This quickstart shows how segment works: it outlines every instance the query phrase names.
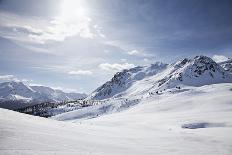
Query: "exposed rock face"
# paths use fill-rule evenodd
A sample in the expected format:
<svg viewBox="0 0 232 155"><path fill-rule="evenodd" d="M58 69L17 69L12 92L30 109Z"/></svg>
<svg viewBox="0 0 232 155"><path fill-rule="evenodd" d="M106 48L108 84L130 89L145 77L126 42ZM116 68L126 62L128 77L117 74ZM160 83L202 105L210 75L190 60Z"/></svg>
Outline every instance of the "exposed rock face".
<svg viewBox="0 0 232 155"><path fill-rule="evenodd" d="M227 71L232 74L232 59L229 59L229 60L219 63L219 65L225 69Z"/></svg>

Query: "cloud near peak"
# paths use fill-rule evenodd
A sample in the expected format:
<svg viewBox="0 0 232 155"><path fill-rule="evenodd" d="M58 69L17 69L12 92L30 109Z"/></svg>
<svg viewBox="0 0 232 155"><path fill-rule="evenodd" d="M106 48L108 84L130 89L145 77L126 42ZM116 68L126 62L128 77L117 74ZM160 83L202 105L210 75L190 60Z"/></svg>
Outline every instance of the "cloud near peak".
<svg viewBox="0 0 232 155"><path fill-rule="evenodd" d="M222 62L228 60L228 58L226 56L222 55L213 55L212 59L216 62L219 63L217 62Z"/></svg>
<svg viewBox="0 0 232 155"><path fill-rule="evenodd" d="M13 81L18 81L18 79L13 75L0 75L0 82L4 82Z"/></svg>
<svg viewBox="0 0 232 155"><path fill-rule="evenodd" d="M99 65L99 68L106 71L113 72L118 71L122 71L123 69L127 69L135 67L135 65L134 64L126 63L121 64L117 63L109 64L111 63L103 63Z"/></svg>
<svg viewBox="0 0 232 155"><path fill-rule="evenodd" d="M0 75L0 83L7 82L15 81L16 82L22 82L28 84L32 82L33 80L24 79L20 79L15 76L10 74L5 74L7 75Z"/></svg>
<svg viewBox="0 0 232 155"><path fill-rule="evenodd" d="M92 75L93 73L91 71L87 70L78 70L74 71L69 71L68 74L71 75Z"/></svg>
<svg viewBox="0 0 232 155"><path fill-rule="evenodd" d="M154 57L154 55L152 55L143 51L134 49L135 50L132 50L126 53L129 54L127 55L134 56L142 58L147 58L148 59L149 58L150 59Z"/></svg>

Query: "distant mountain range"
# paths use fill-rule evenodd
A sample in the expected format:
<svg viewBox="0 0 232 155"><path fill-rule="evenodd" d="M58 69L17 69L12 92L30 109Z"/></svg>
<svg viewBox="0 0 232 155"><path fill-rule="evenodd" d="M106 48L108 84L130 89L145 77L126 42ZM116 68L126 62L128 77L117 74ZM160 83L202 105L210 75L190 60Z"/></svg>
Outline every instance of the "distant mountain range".
<svg viewBox="0 0 232 155"><path fill-rule="evenodd" d="M101 86L88 96L87 99L105 99L113 97L115 98L122 97L132 97L152 93L160 93L166 91L170 89L179 89L185 86L200 86L219 83L232 83L232 60L224 61L226 62L217 63L210 58L205 56L197 56L192 59L188 59L186 58L182 60L172 64L156 63L149 66L140 67L136 67L131 69L124 70L115 74L112 79Z"/></svg>
<svg viewBox="0 0 232 155"><path fill-rule="evenodd" d="M2 107L12 109L19 108L23 106L45 102L54 102L71 101L85 98L88 95L81 93L66 93L60 90L53 89L49 87L41 86L30 86L22 82L11 81L9 82L0 83L0 107Z"/></svg>
<svg viewBox="0 0 232 155"><path fill-rule="evenodd" d="M52 102L71 101L80 99L91 100L100 100L112 98L140 98L147 95L156 94L160 94L173 89L177 89L179 90L187 86L200 86L221 83L232 83L232 60L230 59L224 62L217 63L210 58L205 56L197 56L192 59L184 59L171 64L167 64L158 62L149 66L140 66L124 70L115 74L112 79L98 88L89 95L77 93L66 93L62 91L43 86L30 86L22 82L15 82L15 81L0 83L0 107L12 109L17 109L17 108L44 102Z"/></svg>

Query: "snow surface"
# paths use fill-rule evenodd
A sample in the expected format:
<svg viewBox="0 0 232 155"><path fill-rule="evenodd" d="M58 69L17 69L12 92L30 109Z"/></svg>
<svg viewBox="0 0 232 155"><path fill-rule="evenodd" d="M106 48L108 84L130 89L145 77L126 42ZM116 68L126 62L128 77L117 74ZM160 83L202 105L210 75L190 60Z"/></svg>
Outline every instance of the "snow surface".
<svg viewBox="0 0 232 155"><path fill-rule="evenodd" d="M120 103L125 104L125 102L113 101L118 102L117 106L112 108L107 112L113 111L113 114L105 114L100 117L93 118L91 117L74 117L78 115L82 116L91 110L78 110L59 115L52 119L65 120L67 121L59 121L31 116L7 110L0 109L0 155L11 155L16 154L21 155L47 154L56 155L74 155L78 154L83 155L106 155L113 154L117 155L126 154L140 155L169 154L175 155L208 154L232 154L232 84L230 83L207 85L199 87L186 87L180 90L176 89L157 95L144 96L136 105L120 110ZM92 112L98 113L101 106L93 106Z"/></svg>

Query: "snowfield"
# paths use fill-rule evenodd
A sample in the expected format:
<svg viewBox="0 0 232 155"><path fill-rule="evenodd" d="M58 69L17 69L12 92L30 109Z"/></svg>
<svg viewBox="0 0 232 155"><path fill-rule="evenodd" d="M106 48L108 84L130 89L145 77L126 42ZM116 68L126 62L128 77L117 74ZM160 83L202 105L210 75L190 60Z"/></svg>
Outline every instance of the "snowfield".
<svg viewBox="0 0 232 155"><path fill-rule="evenodd" d="M221 84L215 84L198 87L187 87L180 89L172 89L162 93L149 96L145 96L137 103L130 106L132 102L128 102L128 106L121 106L120 103L124 104L124 102L118 102L117 105L108 103L108 108L105 114L100 111L103 105L94 106L87 110L83 109L70 112L59 115L50 119L41 118L23 114L4 109L0 109L0 155L35 155L33 154L48 155L107 155L111 154L116 155L149 155L160 154L185 155L198 154L202 155L215 154L229 155L232 154L232 83ZM91 115L88 115L92 109ZM64 121L56 121L58 120L66 120Z"/></svg>

